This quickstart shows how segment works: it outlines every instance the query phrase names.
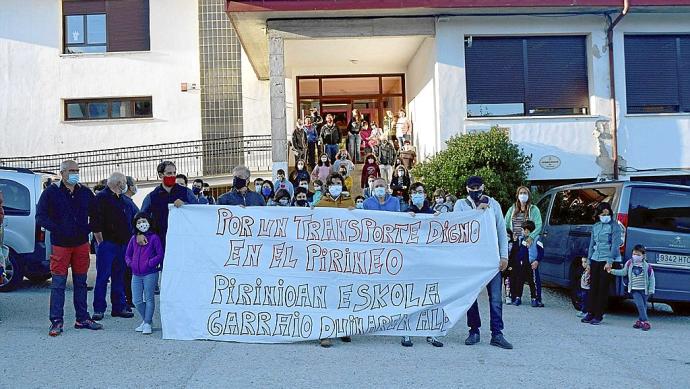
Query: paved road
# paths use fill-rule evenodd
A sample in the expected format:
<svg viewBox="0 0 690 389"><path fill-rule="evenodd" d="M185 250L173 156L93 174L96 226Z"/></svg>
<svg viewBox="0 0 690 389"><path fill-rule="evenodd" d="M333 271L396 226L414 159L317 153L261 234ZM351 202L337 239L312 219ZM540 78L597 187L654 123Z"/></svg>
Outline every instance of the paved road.
<svg viewBox="0 0 690 389"><path fill-rule="evenodd" d="M687 388L690 380L690 318L675 316L666 305L658 305L651 315L652 331L645 333L630 327L636 317L633 304L625 303L606 316L604 324L598 327L581 324L569 304L566 294L558 290L545 289L546 308L504 306L505 335L515 346L515 350L502 350L488 345L488 331L483 332L482 344L470 347L462 344L467 331L464 326L456 326L444 340L445 348L434 348L417 338L414 348L401 348L398 337L356 337L351 344L336 343L332 349L322 349L314 342L285 345L238 344L204 341L162 341L158 314L154 320L154 335L146 336L133 332L139 320L106 317L103 322L105 330L96 332L74 329L69 325L62 336L55 338L48 337L49 282L0 295L0 333L3 339L0 354L0 388L50 387L243 387L251 385L258 387L462 387L599 388L604 387ZM483 317L488 325L487 297L482 294L480 304ZM66 322L74 317L70 290L66 310Z"/></svg>

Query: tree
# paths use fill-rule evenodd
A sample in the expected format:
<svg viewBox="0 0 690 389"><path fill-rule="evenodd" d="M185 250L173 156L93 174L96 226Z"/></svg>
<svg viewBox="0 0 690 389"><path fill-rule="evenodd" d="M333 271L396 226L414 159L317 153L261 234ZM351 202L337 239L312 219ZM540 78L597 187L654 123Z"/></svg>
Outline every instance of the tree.
<svg viewBox="0 0 690 389"><path fill-rule="evenodd" d="M525 155L521 148L510 142L508 134L497 127L493 127L488 131L461 135L453 137L446 142L447 148L414 167L412 172L414 176L424 182L429 194L440 187L450 193L460 192L465 193L465 184L468 177L475 175L482 177L484 181L487 193L498 201L505 211L515 200L515 192L518 186L525 184L528 176L528 172L532 167L531 156Z"/></svg>

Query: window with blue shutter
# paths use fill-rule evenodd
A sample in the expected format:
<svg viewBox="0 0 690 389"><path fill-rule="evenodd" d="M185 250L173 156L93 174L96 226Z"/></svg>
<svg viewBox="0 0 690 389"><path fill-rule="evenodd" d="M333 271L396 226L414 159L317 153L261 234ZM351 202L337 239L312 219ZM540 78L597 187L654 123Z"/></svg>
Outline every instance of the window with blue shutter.
<svg viewBox="0 0 690 389"><path fill-rule="evenodd" d="M465 53L468 110L467 117L496 116L521 116L576 115L589 113L589 101L586 47L586 36L549 36L547 37L473 37L471 48L466 46Z"/></svg>
<svg viewBox="0 0 690 389"><path fill-rule="evenodd" d="M626 35L624 39L625 49L625 60L627 113L631 114L652 113L667 113L690 112L690 35Z"/></svg>

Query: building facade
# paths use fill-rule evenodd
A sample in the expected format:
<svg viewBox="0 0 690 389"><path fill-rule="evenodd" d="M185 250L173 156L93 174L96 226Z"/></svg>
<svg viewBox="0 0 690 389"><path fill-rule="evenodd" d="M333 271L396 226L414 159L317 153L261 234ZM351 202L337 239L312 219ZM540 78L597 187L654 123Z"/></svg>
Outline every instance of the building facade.
<svg viewBox="0 0 690 389"><path fill-rule="evenodd" d="M497 127L507 130L511 139L534 158L530 178L533 182L555 183L603 178L640 179L650 178L687 184L690 176L690 23L690 1L636 1L632 7L625 1L592 1L583 6L571 1L524 1L518 6L502 1L475 2L463 0L443 1L404 0L384 3L350 0L300 2L259 0L253 1L228 1L228 12L258 79L270 80L269 95L275 162L286 162L282 147L296 119L312 107L346 116L351 108L362 108L371 120L381 122L384 111L406 107L413 122L413 137L419 154L427 157L442 149L450 136Z"/></svg>

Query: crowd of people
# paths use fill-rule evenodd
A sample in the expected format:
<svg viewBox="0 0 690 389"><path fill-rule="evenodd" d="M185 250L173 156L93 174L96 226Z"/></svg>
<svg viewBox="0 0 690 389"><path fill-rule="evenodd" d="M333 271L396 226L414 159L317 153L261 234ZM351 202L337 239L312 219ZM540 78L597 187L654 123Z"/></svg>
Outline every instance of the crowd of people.
<svg viewBox="0 0 690 389"><path fill-rule="evenodd" d="M517 188L515 202L504 215L499 202L487 195L482 177L470 176L465 185L466 193L454 195L440 189L429 192L423 182L413 180L405 163L395 164L390 179L383 174L377 157L373 152L365 155L362 180L353 183L354 161L350 160L351 150L333 148L320 157L313 169L308 168L308 159L299 159L293 172L278 170L274 181L257 178L252 182L250 169L237 165L232 171L232 189L215 200L201 179L194 180L190 189L187 177L177 173L174 162L162 161L156 169L161 183L147 195L140 210L130 198L138 191L134 179L114 172L96 192L79 183L79 165L74 161L64 161L60 167L60 181L49 185L40 196L37 214L38 223L52 233L53 254L51 258L50 335L56 336L63 332L65 289L68 267L72 268L76 317L74 328L101 330L107 307L106 295L107 283L111 284L110 300L112 317L133 318L135 308L142 320L135 330L144 334L151 334L159 272L164 261L169 204L179 207L189 204L212 204L236 206L329 207L420 214L462 213L479 209L494 213L500 258L499 271L487 285L490 313L491 345L507 349L514 347L503 336L502 309L506 295L506 304L521 305L524 283L529 284L532 307L543 307L539 269L544 247L539 240L543 223L540 212L532 202L529 187ZM631 279L628 287L640 310L640 316L634 327L648 330L650 326L646 314L646 300L654 291L654 272L644 259L644 247L636 246L631 260L621 269L612 269L612 263L620 260L620 232L610 205L602 202L597 209L597 221L594 225L588 257L583 262L583 290L588 290L582 309L584 315L582 322L596 325L602 321L611 273ZM96 284L94 288L93 315L88 313L86 276L90 265L89 238L92 234L96 242ZM467 313L469 332L464 344L473 345L480 342L481 320L476 300ZM442 347L443 343L434 336L425 340L434 347ZM362 195L353 197L350 191L354 184L362 187ZM409 336L401 340L402 346L409 347L414 344ZM332 339L321 339L320 346L331 347Z"/></svg>

